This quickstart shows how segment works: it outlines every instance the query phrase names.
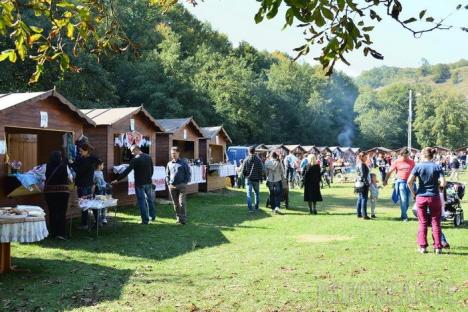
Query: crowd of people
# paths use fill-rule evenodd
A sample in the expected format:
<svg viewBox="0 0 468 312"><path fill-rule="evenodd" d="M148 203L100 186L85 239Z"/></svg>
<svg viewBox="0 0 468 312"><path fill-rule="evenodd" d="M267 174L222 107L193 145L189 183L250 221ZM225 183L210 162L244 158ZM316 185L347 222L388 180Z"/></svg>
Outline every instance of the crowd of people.
<svg viewBox="0 0 468 312"><path fill-rule="evenodd" d="M103 195L111 192L111 185L127 177L130 172L134 171L135 185L135 192L141 217L141 224L148 224L156 219L155 196L155 189L152 182L153 170L153 161L149 155L142 152L138 145L132 145L130 149L133 157L127 168L110 183L106 183L103 172L104 162L93 154L93 147L86 141L84 142L77 142L78 156L74 161L65 159L61 151L53 151L46 166L46 177L44 193L50 216L49 228L51 236L63 240L67 239L66 226L66 216L70 193L69 184L74 182L78 198L90 198L96 195ZM166 166L166 181L176 214L177 223L185 225L187 221L186 198L186 187L190 179L191 172L187 162L180 158L178 147L173 147L171 151L171 159ZM99 214L97 210L92 210L95 221L95 226L101 226L107 224L107 219L105 210ZM88 229L89 210L82 210L80 229Z"/></svg>
<svg viewBox="0 0 468 312"><path fill-rule="evenodd" d="M441 154L432 148L426 148L417 153L412 153L406 148L402 148L397 156L395 153L382 153L369 155L364 152L359 153L356 160L356 178L354 188L357 195L356 210L357 217L366 220L377 218L376 210L380 189L386 186L394 174L392 200L400 205L400 220L408 223L408 211L411 199L415 201L414 210L419 222L418 238L419 251L424 254L427 250L427 229L429 221L432 226L434 241L434 249L437 254L442 253L442 248L449 246L441 230L440 224L443 210L441 195L445 186L445 176L450 174L450 179L458 182L458 174L461 169L466 168L466 153L462 151L459 155L453 154ZM304 155L282 154L274 151L263 157L256 154L255 148L251 147L247 158L241 162L237 170L238 174L238 187L247 187L247 207L249 212L253 213L259 209L260 195L260 185L264 179L269 190L269 197L267 201L274 213L280 213L281 198L286 196L284 190L293 184L295 177L299 176L304 192L304 200L308 206L310 214L317 214L317 202L323 201L321 193L321 185L324 175L330 175L332 180L335 172L334 167L337 161L330 153L323 155L308 154ZM377 168L383 185L379 185L377 174L371 172L372 168ZM370 215L368 211L368 203L370 203Z"/></svg>
<svg viewBox="0 0 468 312"><path fill-rule="evenodd" d="M445 175L450 174L450 178L458 181L458 173L461 168L466 168L466 153L446 155L441 155L431 148L426 148L416 154L403 147L398 155L381 153L369 155L362 151L356 158L356 178L353 189L357 195L356 216L365 220L376 218L376 208L380 189L388 185L389 179L395 174L392 199L400 204L400 219L404 222L408 222L408 211L411 198L414 199L419 225L417 240L421 254L427 252L427 229L430 220L432 227L435 252L439 254L446 243L440 227L442 206L440 191L445 185ZM78 198L83 198L109 193L112 185L125 178L133 170L135 179L135 190L142 225L156 220L155 189L152 182L153 170L153 161L149 155L142 152L137 145L132 145L130 150L133 157L127 168L110 183L106 183L103 172L104 163L93 154L93 147L86 141L77 143L79 154L74 161L65 159L60 151L52 152L46 168L45 197L49 210L51 236L66 240L65 224L70 190L68 186L72 181L76 184ZM340 162L330 154L319 155L313 154L295 155L291 152L287 155L274 151L260 158L254 147L250 147L248 156L240 162L237 172L237 186L246 188L248 213L254 213L259 210L260 200L260 185L265 180L269 191L269 197L267 202L275 214L281 214L281 202L287 195L289 188L298 177L304 192L304 200L307 204L310 214L317 214L317 202L323 201L321 190L324 176L329 176L332 183L335 172L335 165ZM186 187L190 180L191 173L187 162L181 158L178 150L175 146L171 151L171 159L166 166L166 180L170 197L174 207L177 223L184 225L187 221ZM107 224L106 212L100 213L93 211L96 226ZM89 210L82 210L81 228L88 228ZM377 167L383 185L378 185L378 176L370 171ZM367 208L370 201L370 216Z"/></svg>

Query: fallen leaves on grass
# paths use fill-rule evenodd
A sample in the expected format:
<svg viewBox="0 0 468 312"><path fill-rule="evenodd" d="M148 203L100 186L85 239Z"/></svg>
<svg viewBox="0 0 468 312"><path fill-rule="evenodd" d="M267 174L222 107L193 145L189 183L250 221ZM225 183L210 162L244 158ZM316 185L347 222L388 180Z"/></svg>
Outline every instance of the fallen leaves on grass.
<svg viewBox="0 0 468 312"><path fill-rule="evenodd" d="M306 243L323 243L336 241L340 241L351 240L352 238L353 237L334 235L316 235L304 234L306 235L301 235L297 236L296 240L299 242Z"/></svg>

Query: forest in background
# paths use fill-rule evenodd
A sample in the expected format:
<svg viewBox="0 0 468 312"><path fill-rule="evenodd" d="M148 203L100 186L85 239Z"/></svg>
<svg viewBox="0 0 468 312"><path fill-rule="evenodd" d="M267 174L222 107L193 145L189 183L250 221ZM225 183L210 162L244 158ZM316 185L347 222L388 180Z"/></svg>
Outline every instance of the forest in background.
<svg viewBox="0 0 468 312"><path fill-rule="evenodd" d="M375 146L399 147L405 145L408 113L408 89L413 88L416 94L414 110L414 141L418 145L442 145L453 148L468 145L468 60L448 65L431 65L423 59L421 68L411 69L383 67L364 72L356 80L338 71L327 78L321 68L300 62L292 62L292 58L284 53L259 51L244 41L235 48L225 35L214 31L208 24L200 22L180 5L163 14L159 8L148 6L146 1L117 0L116 9L128 36L139 49L122 53L104 55L98 60L94 54L82 54L71 61L81 69L79 73L68 72L62 75L58 65L47 64L44 76L34 85L26 84L34 71L34 62L0 63L0 93L46 90L54 88L80 108L135 106L143 105L155 118L177 118L191 116L202 126L224 125L236 144L263 143L357 146L364 148ZM5 45L9 38L1 38L0 46Z"/></svg>

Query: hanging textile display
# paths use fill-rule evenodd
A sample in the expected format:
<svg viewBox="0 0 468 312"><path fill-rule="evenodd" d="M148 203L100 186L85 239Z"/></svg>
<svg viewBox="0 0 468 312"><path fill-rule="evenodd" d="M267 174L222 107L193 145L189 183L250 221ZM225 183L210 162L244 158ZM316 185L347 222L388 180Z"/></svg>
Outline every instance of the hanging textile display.
<svg viewBox="0 0 468 312"><path fill-rule="evenodd" d="M166 188L166 181L165 183L166 176L165 167L161 166L154 166L154 168L152 178L152 182L154 186L155 184L155 191L164 191ZM135 193L135 184L134 171L132 170L127 177L128 181L128 195L134 195Z"/></svg>
<svg viewBox="0 0 468 312"><path fill-rule="evenodd" d="M152 145L150 137L146 136L144 136L140 133L137 131L131 131L133 132L128 132L120 134L115 136L114 141L114 146L121 148L129 148L133 145L135 144L139 146L140 147L149 147Z"/></svg>

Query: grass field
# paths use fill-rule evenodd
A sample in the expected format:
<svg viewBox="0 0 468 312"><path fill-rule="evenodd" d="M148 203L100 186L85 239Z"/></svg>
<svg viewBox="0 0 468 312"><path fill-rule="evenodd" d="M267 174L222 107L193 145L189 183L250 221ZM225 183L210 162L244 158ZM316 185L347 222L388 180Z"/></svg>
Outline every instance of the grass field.
<svg viewBox="0 0 468 312"><path fill-rule="evenodd" d="M383 189L376 220L366 221L355 218L355 197L349 184L335 184L332 188L323 190L324 202L319 205L319 214L315 216L308 215L301 191L291 191L291 210L285 210L283 215L273 215L265 207L257 214L249 215L245 206L245 196L242 191L231 190L221 194L199 194L189 198L189 223L185 226L176 225L170 205L158 205L158 221L148 226L140 225L137 208L122 209L118 216L119 222L115 233L110 226L96 239L86 232L74 231L73 239L66 241L47 240L37 244L12 244L14 265L30 269L32 273L11 273L0 277L0 311L52 311L57 310L110 311L295 311L466 311L468 307L468 257L467 227L455 228L449 223L444 223L443 230L452 246L451 253L438 256L431 254L421 255L416 252L417 221L405 223L398 221L399 211L390 201L390 188ZM262 204L266 197L266 189L262 187ZM464 174L464 181L468 181L468 174Z"/></svg>

